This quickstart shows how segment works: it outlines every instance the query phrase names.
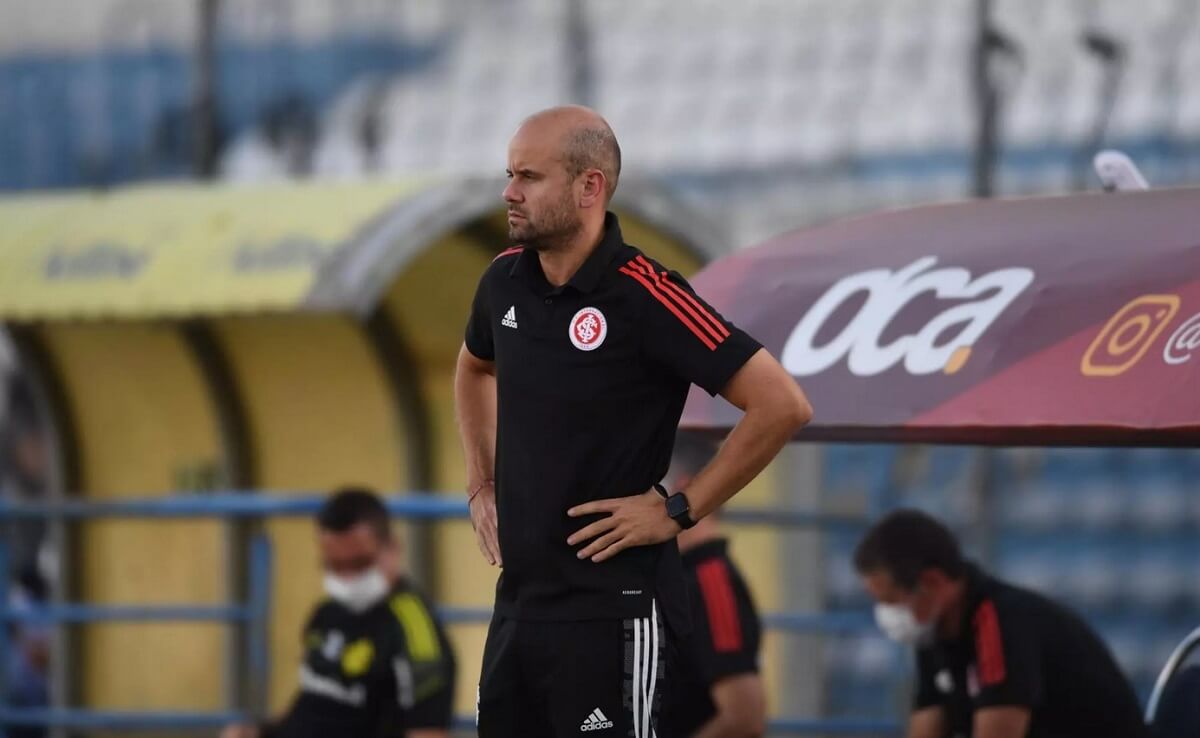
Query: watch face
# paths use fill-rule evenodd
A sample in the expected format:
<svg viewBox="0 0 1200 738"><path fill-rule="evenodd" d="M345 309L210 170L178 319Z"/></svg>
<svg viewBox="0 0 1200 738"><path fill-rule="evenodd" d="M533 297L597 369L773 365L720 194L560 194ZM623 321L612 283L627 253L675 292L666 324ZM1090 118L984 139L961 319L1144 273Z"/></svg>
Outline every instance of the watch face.
<svg viewBox="0 0 1200 738"><path fill-rule="evenodd" d="M687 499L684 495L677 493L667 499L667 510L670 517L675 517L682 514L686 514L690 509Z"/></svg>

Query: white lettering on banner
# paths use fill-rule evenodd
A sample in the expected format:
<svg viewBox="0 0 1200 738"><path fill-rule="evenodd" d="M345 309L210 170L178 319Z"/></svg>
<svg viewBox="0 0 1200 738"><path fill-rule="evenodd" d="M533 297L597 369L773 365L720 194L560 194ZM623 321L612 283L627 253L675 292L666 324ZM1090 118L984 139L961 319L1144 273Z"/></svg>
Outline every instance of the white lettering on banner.
<svg viewBox="0 0 1200 738"><path fill-rule="evenodd" d="M899 270L874 269L847 276L832 286L816 301L792 331L783 349L782 364L792 375L802 377L821 373L846 357L851 373L865 377L878 375L902 361L909 374L924 375L939 371L952 375L964 366L972 347L1007 307L1034 281L1033 270L1017 267L988 272L973 280L968 270L951 266L929 271L937 262L937 257L925 256ZM942 299L969 300L994 291L990 297L957 305L934 316L915 334L900 336L885 346L879 343L888 326L916 296L929 292ZM815 345L817 334L837 309L858 293L866 293L866 302L837 336L820 346ZM957 334L938 345L938 338L960 323L964 326Z"/></svg>
<svg viewBox="0 0 1200 738"><path fill-rule="evenodd" d="M1163 359L1167 364L1176 365L1182 364L1190 360L1193 352L1200 347L1200 314L1196 314L1180 325L1171 336L1167 342L1163 352Z"/></svg>

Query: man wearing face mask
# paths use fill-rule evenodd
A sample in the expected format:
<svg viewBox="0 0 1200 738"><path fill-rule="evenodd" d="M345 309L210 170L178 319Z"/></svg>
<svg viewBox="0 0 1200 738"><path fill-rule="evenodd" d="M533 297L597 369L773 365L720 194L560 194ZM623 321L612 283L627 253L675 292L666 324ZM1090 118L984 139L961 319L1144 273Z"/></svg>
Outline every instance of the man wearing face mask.
<svg viewBox="0 0 1200 738"><path fill-rule="evenodd" d="M448 738L456 667L450 645L427 600L411 586L402 569L399 541L393 537L385 507L379 497L364 489L345 489L331 496L318 515L318 542L325 573L324 584L328 599L319 604L303 631L305 657L300 669L300 692L285 716L262 726L236 725L225 729L220 738Z"/></svg>
<svg viewBox="0 0 1200 738"><path fill-rule="evenodd" d="M1140 738L1147 735L1136 696L1102 641L1078 616L1045 597L991 577L963 558L954 536L935 519L918 511L902 510L888 515L868 532L855 551L854 565L876 605L876 622L891 639L915 646L918 678L907 734L911 738L1023 738Z"/></svg>

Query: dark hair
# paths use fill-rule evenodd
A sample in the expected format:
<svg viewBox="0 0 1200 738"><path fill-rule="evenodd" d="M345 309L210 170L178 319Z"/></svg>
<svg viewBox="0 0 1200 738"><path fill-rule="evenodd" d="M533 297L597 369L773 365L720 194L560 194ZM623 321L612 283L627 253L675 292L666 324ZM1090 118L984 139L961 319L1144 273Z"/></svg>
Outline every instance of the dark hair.
<svg viewBox="0 0 1200 738"><path fill-rule="evenodd" d="M854 566L861 575L883 570L889 574L895 583L906 590L914 589L922 572L928 569L937 569L957 580L964 575L966 566L957 541L951 532L933 517L917 510L903 509L890 513L872 527L857 546L854 555Z"/></svg>
<svg viewBox="0 0 1200 738"><path fill-rule="evenodd" d="M617 186L621 168L621 151L614 133L605 122L577 127L568 133L565 144L565 163L568 174L572 179L579 176L585 169L598 169L603 172L606 180L606 199L611 200Z"/></svg>
<svg viewBox="0 0 1200 738"><path fill-rule="evenodd" d="M318 527L326 531L338 533L345 532L362 523L367 523L380 541L389 541L391 537L389 516L381 498L369 489L357 487L345 487L335 491L322 506L317 516Z"/></svg>

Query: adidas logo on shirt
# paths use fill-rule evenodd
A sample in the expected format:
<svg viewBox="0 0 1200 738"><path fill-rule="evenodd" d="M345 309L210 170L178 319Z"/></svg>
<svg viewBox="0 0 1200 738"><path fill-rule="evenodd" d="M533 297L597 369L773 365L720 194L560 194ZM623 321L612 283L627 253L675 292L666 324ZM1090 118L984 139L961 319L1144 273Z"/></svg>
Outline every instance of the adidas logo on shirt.
<svg viewBox="0 0 1200 738"><path fill-rule="evenodd" d="M515 312L515 306L510 306L510 307L502 319L501 324L506 327L517 329L518 327Z"/></svg>
<svg viewBox="0 0 1200 738"><path fill-rule="evenodd" d="M606 717L600 709L596 708L582 724L580 728L581 732L590 732L612 728L614 723Z"/></svg>

